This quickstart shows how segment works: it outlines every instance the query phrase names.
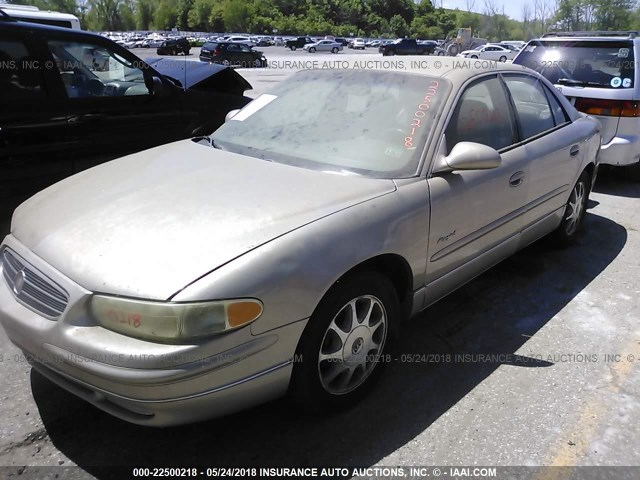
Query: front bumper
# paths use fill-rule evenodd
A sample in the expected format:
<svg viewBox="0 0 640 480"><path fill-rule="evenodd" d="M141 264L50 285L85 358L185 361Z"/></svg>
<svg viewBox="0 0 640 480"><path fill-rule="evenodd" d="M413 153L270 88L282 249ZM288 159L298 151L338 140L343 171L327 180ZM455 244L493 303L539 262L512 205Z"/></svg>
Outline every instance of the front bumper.
<svg viewBox="0 0 640 480"><path fill-rule="evenodd" d="M231 413L285 395L289 383L295 350L306 319L259 335L253 335L250 328L244 328L191 344L158 344L121 335L97 325L86 312L91 294L34 255L11 235L3 242L33 267L63 287L69 294L69 303L61 317L56 320L47 319L17 301L0 273L0 320L12 342L18 346L36 369L55 383L109 413L124 420L142 425L163 426L182 424Z"/></svg>

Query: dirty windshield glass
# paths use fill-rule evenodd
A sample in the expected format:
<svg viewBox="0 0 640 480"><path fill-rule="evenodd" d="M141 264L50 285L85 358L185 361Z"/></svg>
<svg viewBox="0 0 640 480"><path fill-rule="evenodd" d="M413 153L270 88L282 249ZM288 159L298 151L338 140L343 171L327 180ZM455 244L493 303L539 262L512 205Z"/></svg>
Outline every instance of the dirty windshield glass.
<svg viewBox="0 0 640 480"><path fill-rule="evenodd" d="M618 41L538 41L532 42L523 50L513 63L521 64L538 71L554 84L602 88L632 88L634 84L634 60L633 43L627 39Z"/></svg>
<svg viewBox="0 0 640 480"><path fill-rule="evenodd" d="M415 175L426 139L433 128L433 121L449 89L448 81L438 78L389 71L355 70L310 70L297 73L274 89L271 95L264 95L255 100L213 134L213 144L218 148L262 159L311 169L369 176L379 178L395 178Z"/></svg>

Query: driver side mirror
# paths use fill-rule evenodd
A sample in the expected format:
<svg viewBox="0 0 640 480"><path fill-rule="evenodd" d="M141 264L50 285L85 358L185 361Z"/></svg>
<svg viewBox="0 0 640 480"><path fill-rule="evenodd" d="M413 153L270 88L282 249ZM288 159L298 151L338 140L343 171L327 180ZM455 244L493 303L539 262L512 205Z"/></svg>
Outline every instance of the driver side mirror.
<svg viewBox="0 0 640 480"><path fill-rule="evenodd" d="M448 156L444 157L439 166L434 171L434 173L441 172L448 172L456 170L483 170L496 168L501 165L501 156L495 149L486 145L473 142L459 142L453 148Z"/></svg>
<svg viewBox="0 0 640 480"><path fill-rule="evenodd" d="M161 96L165 88L163 81L158 77L154 75L153 77L152 75L152 85L151 94L155 96Z"/></svg>

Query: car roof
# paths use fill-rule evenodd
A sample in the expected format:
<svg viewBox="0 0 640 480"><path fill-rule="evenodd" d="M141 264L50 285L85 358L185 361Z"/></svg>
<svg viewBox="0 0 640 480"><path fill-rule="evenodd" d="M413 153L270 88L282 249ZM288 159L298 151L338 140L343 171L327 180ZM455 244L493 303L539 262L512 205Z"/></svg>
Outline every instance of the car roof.
<svg viewBox="0 0 640 480"><path fill-rule="evenodd" d="M607 41L615 41L619 42L624 41L632 41L636 39L628 36L550 36L548 37L543 37L530 40L530 42L535 42L539 41L546 42L554 42L581 41L579 42L588 41L598 42Z"/></svg>
<svg viewBox="0 0 640 480"><path fill-rule="evenodd" d="M479 75L493 73L526 73L541 78L540 74L529 68L519 65L488 60L472 60L455 57L446 57L442 60L440 60L441 68L403 68L399 64L398 68L379 68L379 70L389 71L389 70L403 73L423 75L424 76L445 78L457 87L461 86L469 80ZM402 66L406 67L406 63Z"/></svg>

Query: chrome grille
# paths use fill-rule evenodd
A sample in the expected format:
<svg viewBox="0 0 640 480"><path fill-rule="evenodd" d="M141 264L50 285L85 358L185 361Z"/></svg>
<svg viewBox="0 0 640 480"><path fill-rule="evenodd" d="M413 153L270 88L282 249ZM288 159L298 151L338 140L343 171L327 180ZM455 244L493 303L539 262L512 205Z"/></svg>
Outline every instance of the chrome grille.
<svg viewBox="0 0 640 480"><path fill-rule="evenodd" d="M51 319L57 319L64 311L68 303L68 293L49 278L37 270L12 251L5 247L1 254L1 263L4 278L16 299L24 305L45 317Z"/></svg>

